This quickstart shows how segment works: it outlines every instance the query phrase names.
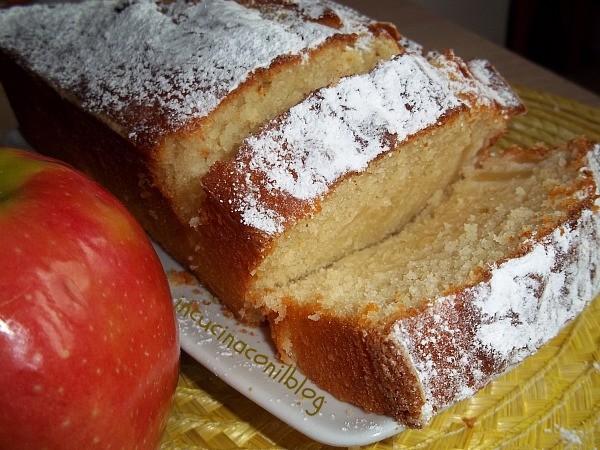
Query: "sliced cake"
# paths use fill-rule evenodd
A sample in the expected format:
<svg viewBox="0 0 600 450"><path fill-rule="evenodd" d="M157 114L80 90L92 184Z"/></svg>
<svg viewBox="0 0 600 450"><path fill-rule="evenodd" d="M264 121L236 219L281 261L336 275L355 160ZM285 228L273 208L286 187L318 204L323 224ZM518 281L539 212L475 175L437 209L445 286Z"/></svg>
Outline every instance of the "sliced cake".
<svg viewBox="0 0 600 450"><path fill-rule="evenodd" d="M345 78L333 86L316 91L305 100L265 125L261 131L245 140L233 158L215 163L202 182L206 200L192 224L205 237L201 253L210 257L215 270L229 277L219 297L238 300L239 305L228 304L243 317L268 292L329 264L348 254L373 244L398 231L425 205L433 193L455 180L464 165L468 165L476 152L494 142L505 130L507 118L524 110L519 100L489 64L479 60L466 64L452 53L423 56L414 52L406 52L380 64L370 73Z"/></svg>
<svg viewBox="0 0 600 450"><path fill-rule="evenodd" d="M258 306L263 294L395 232L417 212L432 193L454 179L464 161L501 135L510 116L524 109L517 98L486 61L465 63L450 53L421 56L417 46L400 36L392 25L376 22L332 1L231 1L89 0L84 2L0 9L0 76L25 138L38 150L64 160L93 175L123 200L157 242L189 269L241 318L257 322L264 317ZM267 162L274 161L273 170L302 188L273 184ZM279 144L293 136L299 137L292 146ZM284 159L290 157L295 165L289 171ZM318 119L320 124L298 123ZM313 108L325 108L315 116Z"/></svg>

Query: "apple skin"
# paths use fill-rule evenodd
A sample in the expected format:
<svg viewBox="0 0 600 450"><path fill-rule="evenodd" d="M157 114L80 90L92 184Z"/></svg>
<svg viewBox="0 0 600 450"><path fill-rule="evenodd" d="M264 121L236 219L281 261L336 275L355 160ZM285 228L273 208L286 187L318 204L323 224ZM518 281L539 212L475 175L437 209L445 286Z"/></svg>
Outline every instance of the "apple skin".
<svg viewBox="0 0 600 450"><path fill-rule="evenodd" d="M0 148L0 449L156 449L167 419L178 376L179 348L177 329L166 276L144 231L116 199L97 184L73 169L56 161L30 153Z"/></svg>

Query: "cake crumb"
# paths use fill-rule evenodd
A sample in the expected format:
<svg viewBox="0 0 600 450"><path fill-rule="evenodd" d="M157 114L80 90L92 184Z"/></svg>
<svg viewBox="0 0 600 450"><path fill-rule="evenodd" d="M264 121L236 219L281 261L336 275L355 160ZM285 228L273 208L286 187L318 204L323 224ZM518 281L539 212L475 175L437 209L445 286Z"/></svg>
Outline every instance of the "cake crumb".
<svg viewBox="0 0 600 450"><path fill-rule="evenodd" d="M173 270L169 270L167 273L168 280L173 283L177 285L193 285L197 284L196 278L190 273L185 271Z"/></svg>
<svg viewBox="0 0 600 450"><path fill-rule="evenodd" d="M478 224L476 223L465 223L464 226L464 230L466 235L466 239L469 241L476 241L478 236Z"/></svg>

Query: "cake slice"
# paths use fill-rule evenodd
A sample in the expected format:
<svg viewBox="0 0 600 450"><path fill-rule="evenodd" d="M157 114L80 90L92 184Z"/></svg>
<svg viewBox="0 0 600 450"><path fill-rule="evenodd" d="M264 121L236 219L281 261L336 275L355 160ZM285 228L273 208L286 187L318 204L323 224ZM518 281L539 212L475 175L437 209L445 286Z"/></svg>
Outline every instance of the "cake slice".
<svg viewBox="0 0 600 450"><path fill-rule="evenodd" d="M260 132L247 138L232 158L215 163L202 181L206 199L192 224L204 238L200 253L210 258L215 271L229 274L229 279L218 296L228 300L229 306L241 316L256 308L265 294L355 251L371 245L400 230L427 202L434 192L456 179L463 167L469 164L477 151L490 145L504 132L508 118L524 110L519 100L489 63L478 59L467 64L452 53L423 55L409 51L382 62L370 73L343 78L339 83L317 91L282 115L266 124Z"/></svg>
<svg viewBox="0 0 600 450"><path fill-rule="evenodd" d="M270 319L274 339L282 357L299 366L307 376L339 398L375 412L390 415L408 426L422 426L435 412L474 393L494 377L513 366L550 339L591 301L600 288L600 215L598 207L600 172L600 145L577 139L563 148L512 148L496 154L482 153L475 168L445 192L436 194L426 209L398 233L377 244L351 254L329 266L271 293L264 301L271 312Z"/></svg>

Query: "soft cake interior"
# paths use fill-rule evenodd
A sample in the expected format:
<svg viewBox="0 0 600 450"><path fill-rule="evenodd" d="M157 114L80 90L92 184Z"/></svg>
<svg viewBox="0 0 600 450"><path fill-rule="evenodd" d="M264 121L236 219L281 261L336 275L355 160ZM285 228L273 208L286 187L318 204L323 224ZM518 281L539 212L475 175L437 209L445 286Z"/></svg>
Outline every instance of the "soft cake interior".
<svg viewBox="0 0 600 450"><path fill-rule="evenodd" d="M455 183L445 192L438 192L423 212L396 234L375 245L349 255L330 266L322 269L273 293L265 300L270 308L285 315L284 299L306 305L311 304L315 310L335 311L335 315L363 315L373 321L384 320L403 308L415 306L424 300L441 295L455 287L477 281L481 269L514 253L522 242L524 233L534 233L545 225L566 219L567 205L576 195L579 165L570 163L574 153L559 151L526 153L522 149L484 159L482 167L473 170L463 179Z"/></svg>
<svg viewBox="0 0 600 450"><path fill-rule="evenodd" d="M181 220L186 222L196 214L201 202L200 180L214 162L225 158L233 152L243 139L263 124L305 98L314 90L334 83L345 76L369 72L380 61L388 59L401 51L397 42L388 35L384 33L372 39L367 46L362 38L353 43L346 40L334 40L312 52L308 59L277 65L269 70L254 74L252 82L230 96L207 118L189 134L178 134L168 137L163 144L157 160L157 175L160 184L171 199Z"/></svg>
<svg viewBox="0 0 600 450"><path fill-rule="evenodd" d="M460 112L440 127L400 145L393 151L370 164L366 171L343 180L323 201L319 213L300 222L278 239L272 252L267 256L258 269L254 288L258 292L275 288L305 275L311 271L329 264L352 252L373 244L398 231L423 208L433 193L455 180L464 161L470 160L477 151L486 145L503 130L504 122L496 113L476 111L471 113Z"/></svg>

